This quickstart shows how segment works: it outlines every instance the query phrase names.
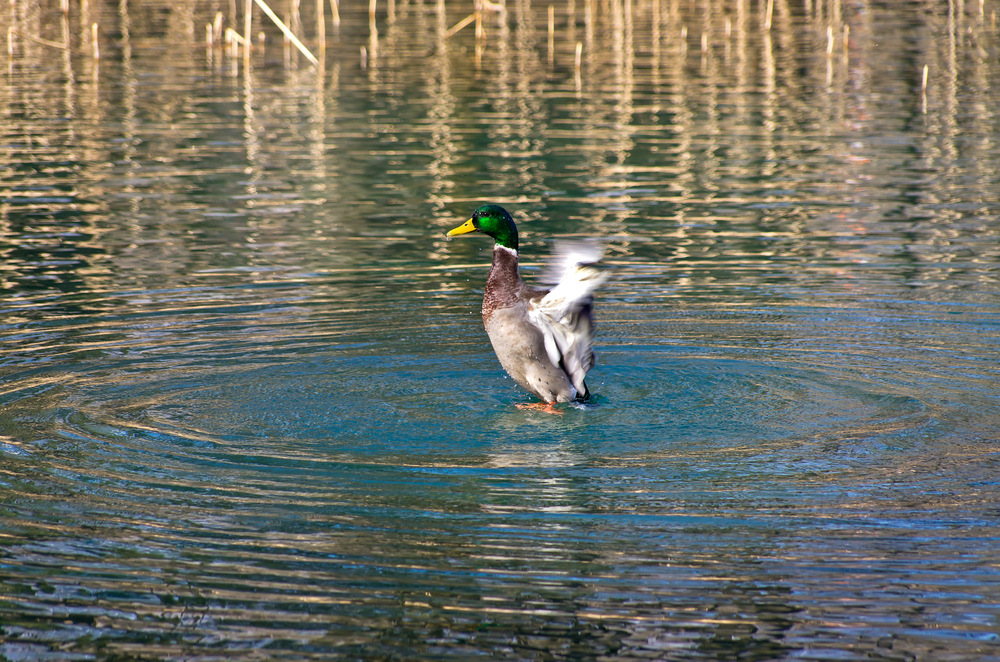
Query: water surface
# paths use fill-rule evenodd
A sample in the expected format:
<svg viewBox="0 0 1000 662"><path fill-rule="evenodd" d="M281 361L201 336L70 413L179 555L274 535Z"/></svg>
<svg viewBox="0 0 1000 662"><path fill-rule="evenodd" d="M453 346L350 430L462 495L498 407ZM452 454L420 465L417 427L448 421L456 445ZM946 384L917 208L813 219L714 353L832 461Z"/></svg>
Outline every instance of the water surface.
<svg viewBox="0 0 1000 662"><path fill-rule="evenodd" d="M402 2L378 10L374 36L362 7L346 7L319 69L284 48L272 27L249 69L202 41L215 9L196 5L92 5L87 16L16 4L3 10L17 31L73 46L67 51L16 38L0 105L0 659L472 659L1000 659L1000 298L997 3L774 3L773 15L747 1L554 4L551 48L547 6L519 2L484 19L485 41L477 46L473 25L447 36L470 7ZM555 416L515 408L532 399L501 373L478 317L491 246L482 236L446 241L443 234L486 200L505 204L520 225L523 275L537 278L554 237L600 236L613 277L598 295L598 363L589 377L593 401ZM310 5L297 29L316 47ZM94 22L100 23L101 60L89 57Z"/></svg>

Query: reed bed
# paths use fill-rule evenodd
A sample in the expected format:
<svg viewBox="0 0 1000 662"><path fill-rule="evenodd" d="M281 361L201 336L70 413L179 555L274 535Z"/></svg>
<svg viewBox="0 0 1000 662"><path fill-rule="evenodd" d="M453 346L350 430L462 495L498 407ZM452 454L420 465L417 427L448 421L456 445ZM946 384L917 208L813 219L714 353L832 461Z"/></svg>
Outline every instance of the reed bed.
<svg viewBox="0 0 1000 662"><path fill-rule="evenodd" d="M549 148L544 141L573 143L566 165L589 174L587 205L614 207L608 214L628 215L629 191L639 180L656 191L643 196L644 204L681 205L722 186L726 168L740 163L764 183L802 156L787 138L804 127L836 137L844 152L830 155L850 176L871 157L853 149L854 136L887 128L871 122L874 107L885 97L902 106L908 127L888 126L890 132L909 131L913 155L930 172L960 172L962 181L990 181L997 121L994 86L1000 81L995 0L950 3L916 0L899 11L923 26L903 31L878 23L890 11L873 3L843 3L837 0L600 0L417 2L403 0L342 6L335 2L262 4L199 0L143 5L92 0L0 3L0 25L6 26L8 86L0 86L0 112L9 122L8 161L30 161L50 144L85 154L83 167L98 170L107 162L130 162L143 135L142 118L155 114L170 131L157 137L173 159L195 145L212 159L235 162L250 172L247 189L263 178L269 153L276 159L309 143L307 165L296 162L303 179L350 200L365 200L372 182L338 175L339 162L329 156L351 140L338 134L347 116L356 121L361 97L368 103L358 135L374 136L367 150L403 118L419 129L421 159L432 176L422 189L436 212L449 215L479 150L508 155L489 173L496 190L533 191L544 189L544 168L531 155ZM193 85L203 85L238 109L244 144L217 146L202 124L215 118L191 117L190 108L204 101ZM467 97L470 85L490 103L489 125L474 124L456 99ZM141 99L140 79L156 75L170 98ZM641 161L633 155L644 137L642 148L664 150ZM82 196L106 205L102 191L87 194ZM720 190L712 200L726 202L728 193ZM470 126L486 135L469 137ZM880 85L895 86L884 97ZM789 232L809 232L806 224Z"/></svg>
<svg viewBox="0 0 1000 662"><path fill-rule="evenodd" d="M356 39L365 28L367 38L363 50L369 58L379 50L380 22L389 30L421 13L434 12L449 26L440 36L449 41L473 25L477 56L481 59L483 43L505 22L523 23L525 17L542 11L546 29L537 36L550 66L556 66L560 52L574 54L580 49L597 58L615 35L628 40L633 48L642 47L631 38L637 21L645 21L656 42L654 49L673 43L686 52L693 38L703 56L720 45L729 55L739 43L767 38L784 43L795 41L801 24L826 37L826 59L849 58L851 47L851 22L873 12L868 2L850 3L846 9L843 0L617 0L555 0L551 2L473 0L469 2L403 2L397 10L396 0L368 0L366 25L356 20L342 30L339 0L318 0L310 7L303 7L299 0L246 0L241 4L231 0L226 8L205 0L182 0L164 5L188 24L188 38L175 46L189 48L199 41L195 24L202 23L206 56L213 64L223 64L222 57L250 67L254 53L264 55L267 34L277 31L286 47L290 44L308 65L316 67L331 41ZM95 62L101 59L101 41L118 43L125 37L120 22L142 20L128 16L128 4L88 0L50 0L12 0L0 9L0 20L6 24L8 65L36 55L33 45L90 56ZM950 22L970 32L996 31L997 9L990 0L977 0L945 4L927 0L910 3L933 21ZM918 75L934 76L931 53L917 66ZM298 66L298 58L284 58L288 67ZM361 7L352 7L355 17L361 16ZM951 31L955 41L962 41L958 32Z"/></svg>
<svg viewBox="0 0 1000 662"><path fill-rule="evenodd" d="M999 79L996 0L941 3L934 0L914 0L900 11L925 23L926 39L909 43L876 21L887 10L874 3L833 0L517 0L412 1L373 0L341 7L338 1L194 0L133 5L105 0L14 0L0 5L0 23L6 27L8 75L34 71L64 82L90 81L80 96L65 84L66 108L87 97L100 104L101 69L129 72L137 46L153 46L188 68L244 79L244 92L253 90L256 70L285 68L290 86L311 79L320 95L319 108L330 102L338 83L329 71L363 71L373 94L379 95L385 75L419 64L431 79L426 88L445 91L451 80L442 73L468 64L480 81L523 96L538 88L534 81L545 80L553 89L578 95L595 117L619 117L623 144L627 143L636 90L640 86L671 93L653 112L668 110L677 131L693 130L692 116L717 114L719 103L760 110L760 116L742 118L777 136L790 106L830 127L851 121L859 96L876 94L870 62L887 52L897 54L915 113L928 116L928 134L949 144L928 147L929 153L953 152L963 112L985 128L996 120L991 105L966 103ZM433 120L447 125L456 111L443 107Z"/></svg>

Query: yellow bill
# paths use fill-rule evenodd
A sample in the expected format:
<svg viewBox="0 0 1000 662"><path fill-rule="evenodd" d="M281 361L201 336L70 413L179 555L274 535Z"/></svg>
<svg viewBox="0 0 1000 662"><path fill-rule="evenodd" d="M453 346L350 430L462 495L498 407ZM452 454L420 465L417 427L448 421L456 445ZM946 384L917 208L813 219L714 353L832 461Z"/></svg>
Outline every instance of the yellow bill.
<svg viewBox="0 0 1000 662"><path fill-rule="evenodd" d="M460 235L472 232L477 230L473 223L472 219L470 219L460 226L453 229L448 232L446 236L453 236Z"/></svg>

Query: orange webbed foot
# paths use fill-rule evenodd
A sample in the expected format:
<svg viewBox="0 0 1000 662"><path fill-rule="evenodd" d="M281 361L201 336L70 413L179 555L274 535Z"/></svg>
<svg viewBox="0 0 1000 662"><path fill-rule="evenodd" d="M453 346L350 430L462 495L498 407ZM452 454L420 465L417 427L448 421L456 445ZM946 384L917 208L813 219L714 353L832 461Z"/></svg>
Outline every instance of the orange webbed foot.
<svg viewBox="0 0 1000 662"><path fill-rule="evenodd" d="M522 410L534 410L556 415L563 415L562 411L555 408L555 402L538 402L536 403L519 403L515 404L515 407Z"/></svg>

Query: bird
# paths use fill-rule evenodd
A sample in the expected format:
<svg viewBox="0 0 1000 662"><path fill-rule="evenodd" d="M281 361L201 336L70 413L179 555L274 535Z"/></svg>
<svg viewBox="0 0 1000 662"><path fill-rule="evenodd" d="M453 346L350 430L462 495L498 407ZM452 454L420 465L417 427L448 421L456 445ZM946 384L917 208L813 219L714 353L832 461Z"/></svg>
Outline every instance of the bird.
<svg viewBox="0 0 1000 662"><path fill-rule="evenodd" d="M594 291L609 275L594 266L604 252L597 242L568 242L556 245L547 278L554 286L550 289L532 289L521 280L518 264L518 232L511 215L500 205L486 204L477 208L467 221L447 233L448 238L476 231L494 239L492 266L486 281L481 312L484 326L500 364L515 382L540 399L543 403L520 403L518 407L544 410L555 413L554 403L584 401L591 395L584 379L594 364L592 303Z"/></svg>

